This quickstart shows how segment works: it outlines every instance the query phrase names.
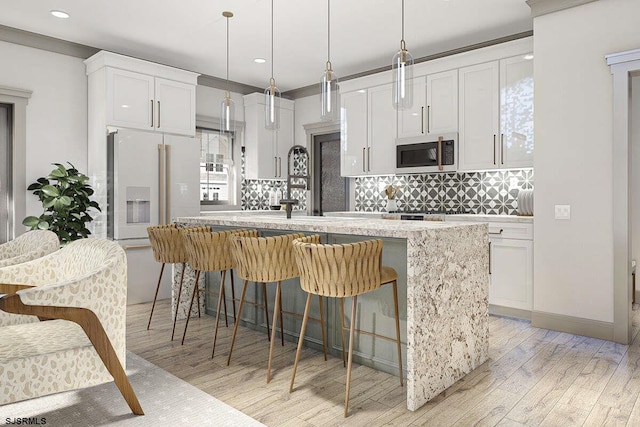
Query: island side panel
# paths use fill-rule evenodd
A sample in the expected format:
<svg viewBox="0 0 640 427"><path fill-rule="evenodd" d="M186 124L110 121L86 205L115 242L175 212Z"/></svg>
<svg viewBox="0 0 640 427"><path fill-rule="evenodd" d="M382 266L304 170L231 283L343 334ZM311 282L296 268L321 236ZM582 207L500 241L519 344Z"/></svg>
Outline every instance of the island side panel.
<svg viewBox="0 0 640 427"><path fill-rule="evenodd" d="M472 227L424 230L421 237L415 236L408 238L407 246L407 409L416 410L484 362L488 357L489 314L488 307L489 262L487 224L478 224Z"/></svg>

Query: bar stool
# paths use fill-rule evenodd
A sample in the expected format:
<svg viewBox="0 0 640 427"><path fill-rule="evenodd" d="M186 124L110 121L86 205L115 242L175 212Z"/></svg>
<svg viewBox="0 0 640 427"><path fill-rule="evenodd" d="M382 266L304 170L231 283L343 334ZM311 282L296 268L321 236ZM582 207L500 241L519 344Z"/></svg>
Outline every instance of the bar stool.
<svg viewBox="0 0 640 427"><path fill-rule="evenodd" d="M149 226L147 230L155 260L162 264L149 319L147 329L149 330L161 282L164 269L166 263L175 264L182 264L177 302L177 307L179 305L187 259L183 243L183 239L180 230L208 230L209 228L205 226L200 226L178 229L176 224L163 225ZM175 331L177 316L174 319L171 341L173 340Z"/></svg>
<svg viewBox="0 0 640 427"><path fill-rule="evenodd" d="M227 309L224 285L227 271L231 271L231 283L234 320L236 320L234 283L232 271L234 264L229 245L229 237L234 236L257 236L257 230L248 230L242 229L214 232L208 230L188 230L183 233L184 243L187 256L187 261L196 274L190 305L182 339L182 346L185 339L194 300L197 295L198 303L198 313L200 318L200 293L204 292L214 294L205 289L199 289L198 282L202 272L221 272L221 278L218 296L218 302L216 314L216 323L213 342L212 359L214 355L221 309L224 303L225 323L228 328Z"/></svg>
<svg viewBox="0 0 640 427"><path fill-rule="evenodd" d="M302 289L308 293L303 322L301 328L290 387L290 393L293 388L304 337L311 297L314 294L341 299L341 326L343 353L343 364L345 343L344 334L345 329L349 330L349 343L344 417L348 416L348 409L354 336L354 331L396 342L398 355L398 364L401 387L403 382L397 288L397 272L391 267L382 266L381 259L383 245L381 240L372 240L348 244L334 245L322 245L318 234L294 240L293 244L296 260L300 274L300 282ZM395 339L381 335L356 329L355 324L357 301L358 295L373 291L388 283L393 284L396 335ZM352 297L351 319L349 328L344 326L344 309L343 300L348 297Z"/></svg>
<svg viewBox="0 0 640 427"><path fill-rule="evenodd" d="M282 345L284 345L283 321L282 317L283 313L300 316L300 314L283 311L281 299L281 281L298 277L298 272L293 253L292 243L295 239L303 237L303 233L297 233L264 238L248 237L234 237L230 239L232 254L236 261L237 275L245 280L239 308L239 315L242 313L248 282L264 283L276 282L276 292L274 306L274 318L269 352L267 376L267 383L270 382L273 350L276 337L277 321L276 313L280 313L280 328ZM326 361L326 340L324 328L323 301L319 298L321 319L311 319L321 323L324 355ZM229 366L236 338L239 321L236 322L227 363Z"/></svg>

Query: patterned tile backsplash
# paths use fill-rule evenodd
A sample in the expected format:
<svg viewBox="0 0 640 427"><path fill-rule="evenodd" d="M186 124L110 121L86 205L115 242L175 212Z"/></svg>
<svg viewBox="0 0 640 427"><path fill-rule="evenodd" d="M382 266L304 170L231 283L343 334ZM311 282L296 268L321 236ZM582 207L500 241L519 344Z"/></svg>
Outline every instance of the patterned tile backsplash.
<svg viewBox="0 0 640 427"><path fill-rule="evenodd" d="M477 214L502 214L515 215L517 211L517 198L519 189L533 189L533 169L499 171L443 173L387 176L358 177L355 181L355 210L369 212L384 211L386 207L385 187L390 184L401 187L396 197L398 210L413 211L453 211L462 210Z"/></svg>

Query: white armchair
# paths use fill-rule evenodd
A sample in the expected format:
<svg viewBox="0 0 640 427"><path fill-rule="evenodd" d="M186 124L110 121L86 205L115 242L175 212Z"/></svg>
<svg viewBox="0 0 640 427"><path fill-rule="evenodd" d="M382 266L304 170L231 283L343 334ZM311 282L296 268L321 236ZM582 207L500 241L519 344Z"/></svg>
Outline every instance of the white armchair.
<svg viewBox="0 0 640 427"><path fill-rule="evenodd" d="M56 234L48 230L33 230L25 233L13 240L0 245L0 267L18 264L30 261L39 258L55 251L60 248L60 243Z"/></svg>
<svg viewBox="0 0 640 427"><path fill-rule="evenodd" d="M124 371L126 347L126 258L123 250L114 242L94 238L75 241L58 251L33 261L0 269L0 293L8 294L0 299L0 309L10 313L36 316L45 321L5 326L0 327L0 405L52 393L90 386L114 380L134 414L143 413Z"/></svg>

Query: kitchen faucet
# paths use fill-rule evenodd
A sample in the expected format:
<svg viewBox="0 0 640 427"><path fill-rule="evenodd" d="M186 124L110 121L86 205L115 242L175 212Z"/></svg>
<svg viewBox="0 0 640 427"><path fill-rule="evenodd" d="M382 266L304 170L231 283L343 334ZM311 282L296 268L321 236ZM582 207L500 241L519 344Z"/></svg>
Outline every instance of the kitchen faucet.
<svg viewBox="0 0 640 427"><path fill-rule="evenodd" d="M287 188L286 199L282 199L280 202L281 205L285 205L285 209L287 218L290 219L291 217L293 206L299 204L299 200L291 198L291 188L307 189L308 187L310 177L308 173L309 161L309 155L308 151L304 146L298 145L294 145L289 150L287 158ZM307 166L307 170L303 175L291 174L291 159L293 154L299 154L302 153L306 156ZM293 184L292 179L305 179L305 184Z"/></svg>

